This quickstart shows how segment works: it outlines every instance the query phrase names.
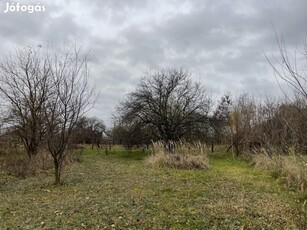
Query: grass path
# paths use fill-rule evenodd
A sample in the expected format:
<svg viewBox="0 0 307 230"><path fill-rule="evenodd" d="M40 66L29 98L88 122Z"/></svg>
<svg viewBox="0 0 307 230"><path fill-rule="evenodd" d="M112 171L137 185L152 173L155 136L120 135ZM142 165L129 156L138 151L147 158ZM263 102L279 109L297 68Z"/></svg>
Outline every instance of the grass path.
<svg viewBox="0 0 307 230"><path fill-rule="evenodd" d="M144 154L140 152L127 153L119 152L107 155L89 151L83 155L83 161L66 170L63 176L64 185L57 187L52 185L53 178L52 172L27 179L18 179L4 176L0 176L0 229L58 229L304 229L307 225L307 214L302 203L306 197L285 187L270 177L268 173L258 171L242 161L234 161L223 154L215 154L211 159L211 170L193 170L153 169L145 167L143 163Z"/></svg>

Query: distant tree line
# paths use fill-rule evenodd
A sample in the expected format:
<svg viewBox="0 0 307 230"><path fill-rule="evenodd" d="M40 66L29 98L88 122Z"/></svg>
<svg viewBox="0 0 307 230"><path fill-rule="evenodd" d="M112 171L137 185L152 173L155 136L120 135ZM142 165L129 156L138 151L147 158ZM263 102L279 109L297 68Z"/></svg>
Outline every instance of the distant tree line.
<svg viewBox="0 0 307 230"><path fill-rule="evenodd" d="M102 143L103 139L102 141L103 136L108 134L108 132L105 125L103 121L95 117L90 117L82 116L78 121L74 129L73 139L73 143L78 144L89 144L93 146L91 147L97 146L99 148Z"/></svg>
<svg viewBox="0 0 307 230"><path fill-rule="evenodd" d="M182 140L191 141L200 141L210 146L212 153L216 145L221 144L225 145L237 156L246 151L251 152L257 148L277 149L281 152L295 151L303 153L307 153L307 142L305 136L307 129L307 124L306 120L307 112L306 100L303 94L296 94L295 98L289 102L288 98L277 100L265 98L261 101L255 99L245 92L234 99L228 94L223 95L215 104L206 92L205 88L198 83L193 82L188 72L180 69L164 69L157 72L147 72L141 79L139 84L134 91L129 94L119 107L112 134L115 140L130 149L136 147L149 144L153 141L163 140L165 142Z"/></svg>

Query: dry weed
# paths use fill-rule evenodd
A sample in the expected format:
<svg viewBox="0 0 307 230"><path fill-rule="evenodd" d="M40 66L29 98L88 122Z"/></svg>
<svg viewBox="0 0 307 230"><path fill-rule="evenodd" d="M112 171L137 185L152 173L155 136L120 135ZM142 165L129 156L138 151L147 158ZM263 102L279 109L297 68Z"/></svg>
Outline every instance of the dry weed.
<svg viewBox="0 0 307 230"><path fill-rule="evenodd" d="M281 178L289 187L294 187L298 190L302 192L306 192L307 178L307 162L305 157L299 154L283 155L278 154L277 151L272 151L270 152L264 149L259 150L259 154L255 154L252 159L254 163L256 168L258 168L272 171L272 175L277 178Z"/></svg>
<svg viewBox="0 0 307 230"><path fill-rule="evenodd" d="M205 169L209 168L209 161L207 153L205 152L206 146L200 142L190 143L183 141L167 143L173 147L172 151L168 150L170 149L165 147L168 146L164 142L161 141L153 143L152 153L146 160L146 165L154 167L166 167L180 169Z"/></svg>

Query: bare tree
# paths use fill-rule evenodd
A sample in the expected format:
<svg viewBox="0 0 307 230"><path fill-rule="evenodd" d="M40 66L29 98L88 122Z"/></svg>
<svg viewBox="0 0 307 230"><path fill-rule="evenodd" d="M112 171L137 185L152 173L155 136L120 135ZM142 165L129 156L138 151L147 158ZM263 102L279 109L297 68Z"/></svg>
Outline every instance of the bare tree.
<svg viewBox="0 0 307 230"><path fill-rule="evenodd" d="M29 158L32 156L37 154L44 130L43 123L43 105L49 97L49 76L51 72L51 68L50 64L46 58L42 58L43 56L41 49L26 48L17 50L15 54L12 54L0 62L0 92L8 112L5 116L5 121L15 128L16 132L24 145Z"/></svg>
<svg viewBox="0 0 307 230"><path fill-rule="evenodd" d="M232 110L230 114L230 124L229 122L232 138L232 143L228 150L229 152L230 147L234 147L235 152L237 156L241 153L244 148L251 140L253 129L256 124L255 120L256 112L256 106L253 100L249 98L247 94L241 94L238 98L233 105Z"/></svg>
<svg viewBox="0 0 307 230"><path fill-rule="evenodd" d="M291 116L283 116L283 125L287 127L291 131L286 133L291 136L297 140L295 144L292 140L292 145L299 145L301 149L305 149L306 152L305 136L307 124L307 72L306 68L307 58L307 34L301 47L302 48L296 48L293 53L288 52L283 37L277 35L276 30L275 33L280 55L279 57L267 58L267 59L274 71L275 75L280 87L287 99L287 103L280 108L285 112ZM281 82L286 84L292 91L292 93L286 92L286 90L282 87ZM293 138L287 138L288 140Z"/></svg>
<svg viewBox="0 0 307 230"><path fill-rule="evenodd" d="M217 144L221 144L223 141L225 145L225 140L227 137L229 133L230 109L231 111L232 101L230 95L226 94L221 97L221 98L210 120L210 127L212 128L211 141L211 152L214 152L214 145Z"/></svg>
<svg viewBox="0 0 307 230"><path fill-rule="evenodd" d="M182 138L190 139L194 138L198 138L207 131L204 126L208 123L208 114L210 106L210 100L203 89L200 84L192 82L189 78L189 73L182 70L172 69L164 69L157 72L147 72L138 85L135 91L131 92L126 100L120 105L119 109L123 123L131 127L142 127L150 130L153 137L157 140L162 140L166 142L171 140L176 141Z"/></svg>
<svg viewBox="0 0 307 230"><path fill-rule="evenodd" d="M153 131L146 126L144 126L140 123L133 124L127 124L123 123L121 124L117 124L113 127L111 135L114 141L118 144L122 145L126 148L125 149L129 151L133 149L133 147L138 147L146 145L147 146L151 143L154 138L155 138L151 132Z"/></svg>
<svg viewBox="0 0 307 230"><path fill-rule="evenodd" d="M51 66L49 87L51 92L47 101L44 105L44 117L46 124L46 138L45 140L47 148L53 158L55 170L55 183L59 185L61 177L61 170L68 148L68 146L72 137L72 132L77 122L82 115L91 108L93 100L93 90L89 84L89 79L88 60L87 56L82 57L77 49L73 49L61 54L52 52L48 59Z"/></svg>
<svg viewBox="0 0 307 230"><path fill-rule="evenodd" d="M305 41L301 50L296 49L291 57L289 53L286 48L284 40L282 36L278 37L278 36L275 30L276 38L279 50L280 58L273 57L272 60L266 56L268 61L273 69L278 81L282 81L286 83L293 91L295 95L299 95L306 100L307 98L307 74L306 70L307 52L307 36L305 37ZM287 94L282 87L281 88L289 100L290 96Z"/></svg>
<svg viewBox="0 0 307 230"><path fill-rule="evenodd" d="M74 129L74 143L91 144L93 149L95 145L99 148L102 141L103 133L106 133L106 126L105 126L103 121L95 117L86 117L84 116L79 119Z"/></svg>
<svg viewBox="0 0 307 230"><path fill-rule="evenodd" d="M95 145L99 148L102 141L102 139L104 132L106 135L106 127L103 122L103 121L95 117L91 117L90 119L89 117L89 124L88 128L89 130L92 147L93 149Z"/></svg>
<svg viewBox="0 0 307 230"><path fill-rule="evenodd" d="M89 136L88 121L88 117L84 116L80 117L80 118L75 126L73 133L73 140L74 144L89 144L90 142Z"/></svg>
<svg viewBox="0 0 307 230"><path fill-rule="evenodd" d="M103 122L103 121L99 119L96 117L88 117L82 116L77 123L75 128L74 129L74 143L91 144L93 149L95 145L99 148L102 141L103 133L106 133L106 127Z"/></svg>
<svg viewBox="0 0 307 230"><path fill-rule="evenodd" d="M25 146L26 152L30 158L38 152L38 148L44 144L47 149L53 157L55 172L55 182L60 184L61 168L68 149L72 134L73 128L79 119L93 104L93 90L89 84L88 55L82 56L77 48L56 51L49 49L40 48L36 49L29 47L22 49L18 49L15 53L10 55L0 63L0 92L8 109L5 121L9 123L10 127L13 127Z"/></svg>

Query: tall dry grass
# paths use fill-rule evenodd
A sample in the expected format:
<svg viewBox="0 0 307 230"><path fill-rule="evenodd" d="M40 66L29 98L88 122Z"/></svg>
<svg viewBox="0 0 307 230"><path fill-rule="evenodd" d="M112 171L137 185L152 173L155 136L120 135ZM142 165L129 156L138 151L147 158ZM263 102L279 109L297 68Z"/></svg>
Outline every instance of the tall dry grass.
<svg viewBox="0 0 307 230"><path fill-rule="evenodd" d="M52 159L48 153L44 151L40 151L40 153L30 159L22 148L11 148L10 151L0 155L0 171L3 173L14 176L24 178L28 176L32 176L41 171L47 170L53 167Z"/></svg>
<svg viewBox="0 0 307 230"><path fill-rule="evenodd" d="M53 159L49 153L45 150L41 149L38 154L30 159L27 155L25 151L22 147L16 147L4 150L0 148L0 172L10 175L22 178L25 178L29 176L33 176L39 173L44 172L48 170L53 169L54 165L53 163ZM75 162L81 162L81 156L76 151L71 150L68 153L63 163L63 168L73 164Z"/></svg>
<svg viewBox="0 0 307 230"><path fill-rule="evenodd" d="M173 142L169 143L174 147L171 152L166 147L166 143L161 141L153 143L152 151L149 157L145 161L146 165L153 167L166 167L180 169L209 169L209 159L206 150L206 145L202 144L203 143L197 142L191 143L183 141Z"/></svg>
<svg viewBox="0 0 307 230"><path fill-rule="evenodd" d="M252 160L256 168L263 169L271 171L273 177L278 178L290 187L293 187L302 192L306 192L307 182L307 157L296 153L292 153L288 155L281 155L275 150L268 151L264 149L260 149L257 154L253 155Z"/></svg>

